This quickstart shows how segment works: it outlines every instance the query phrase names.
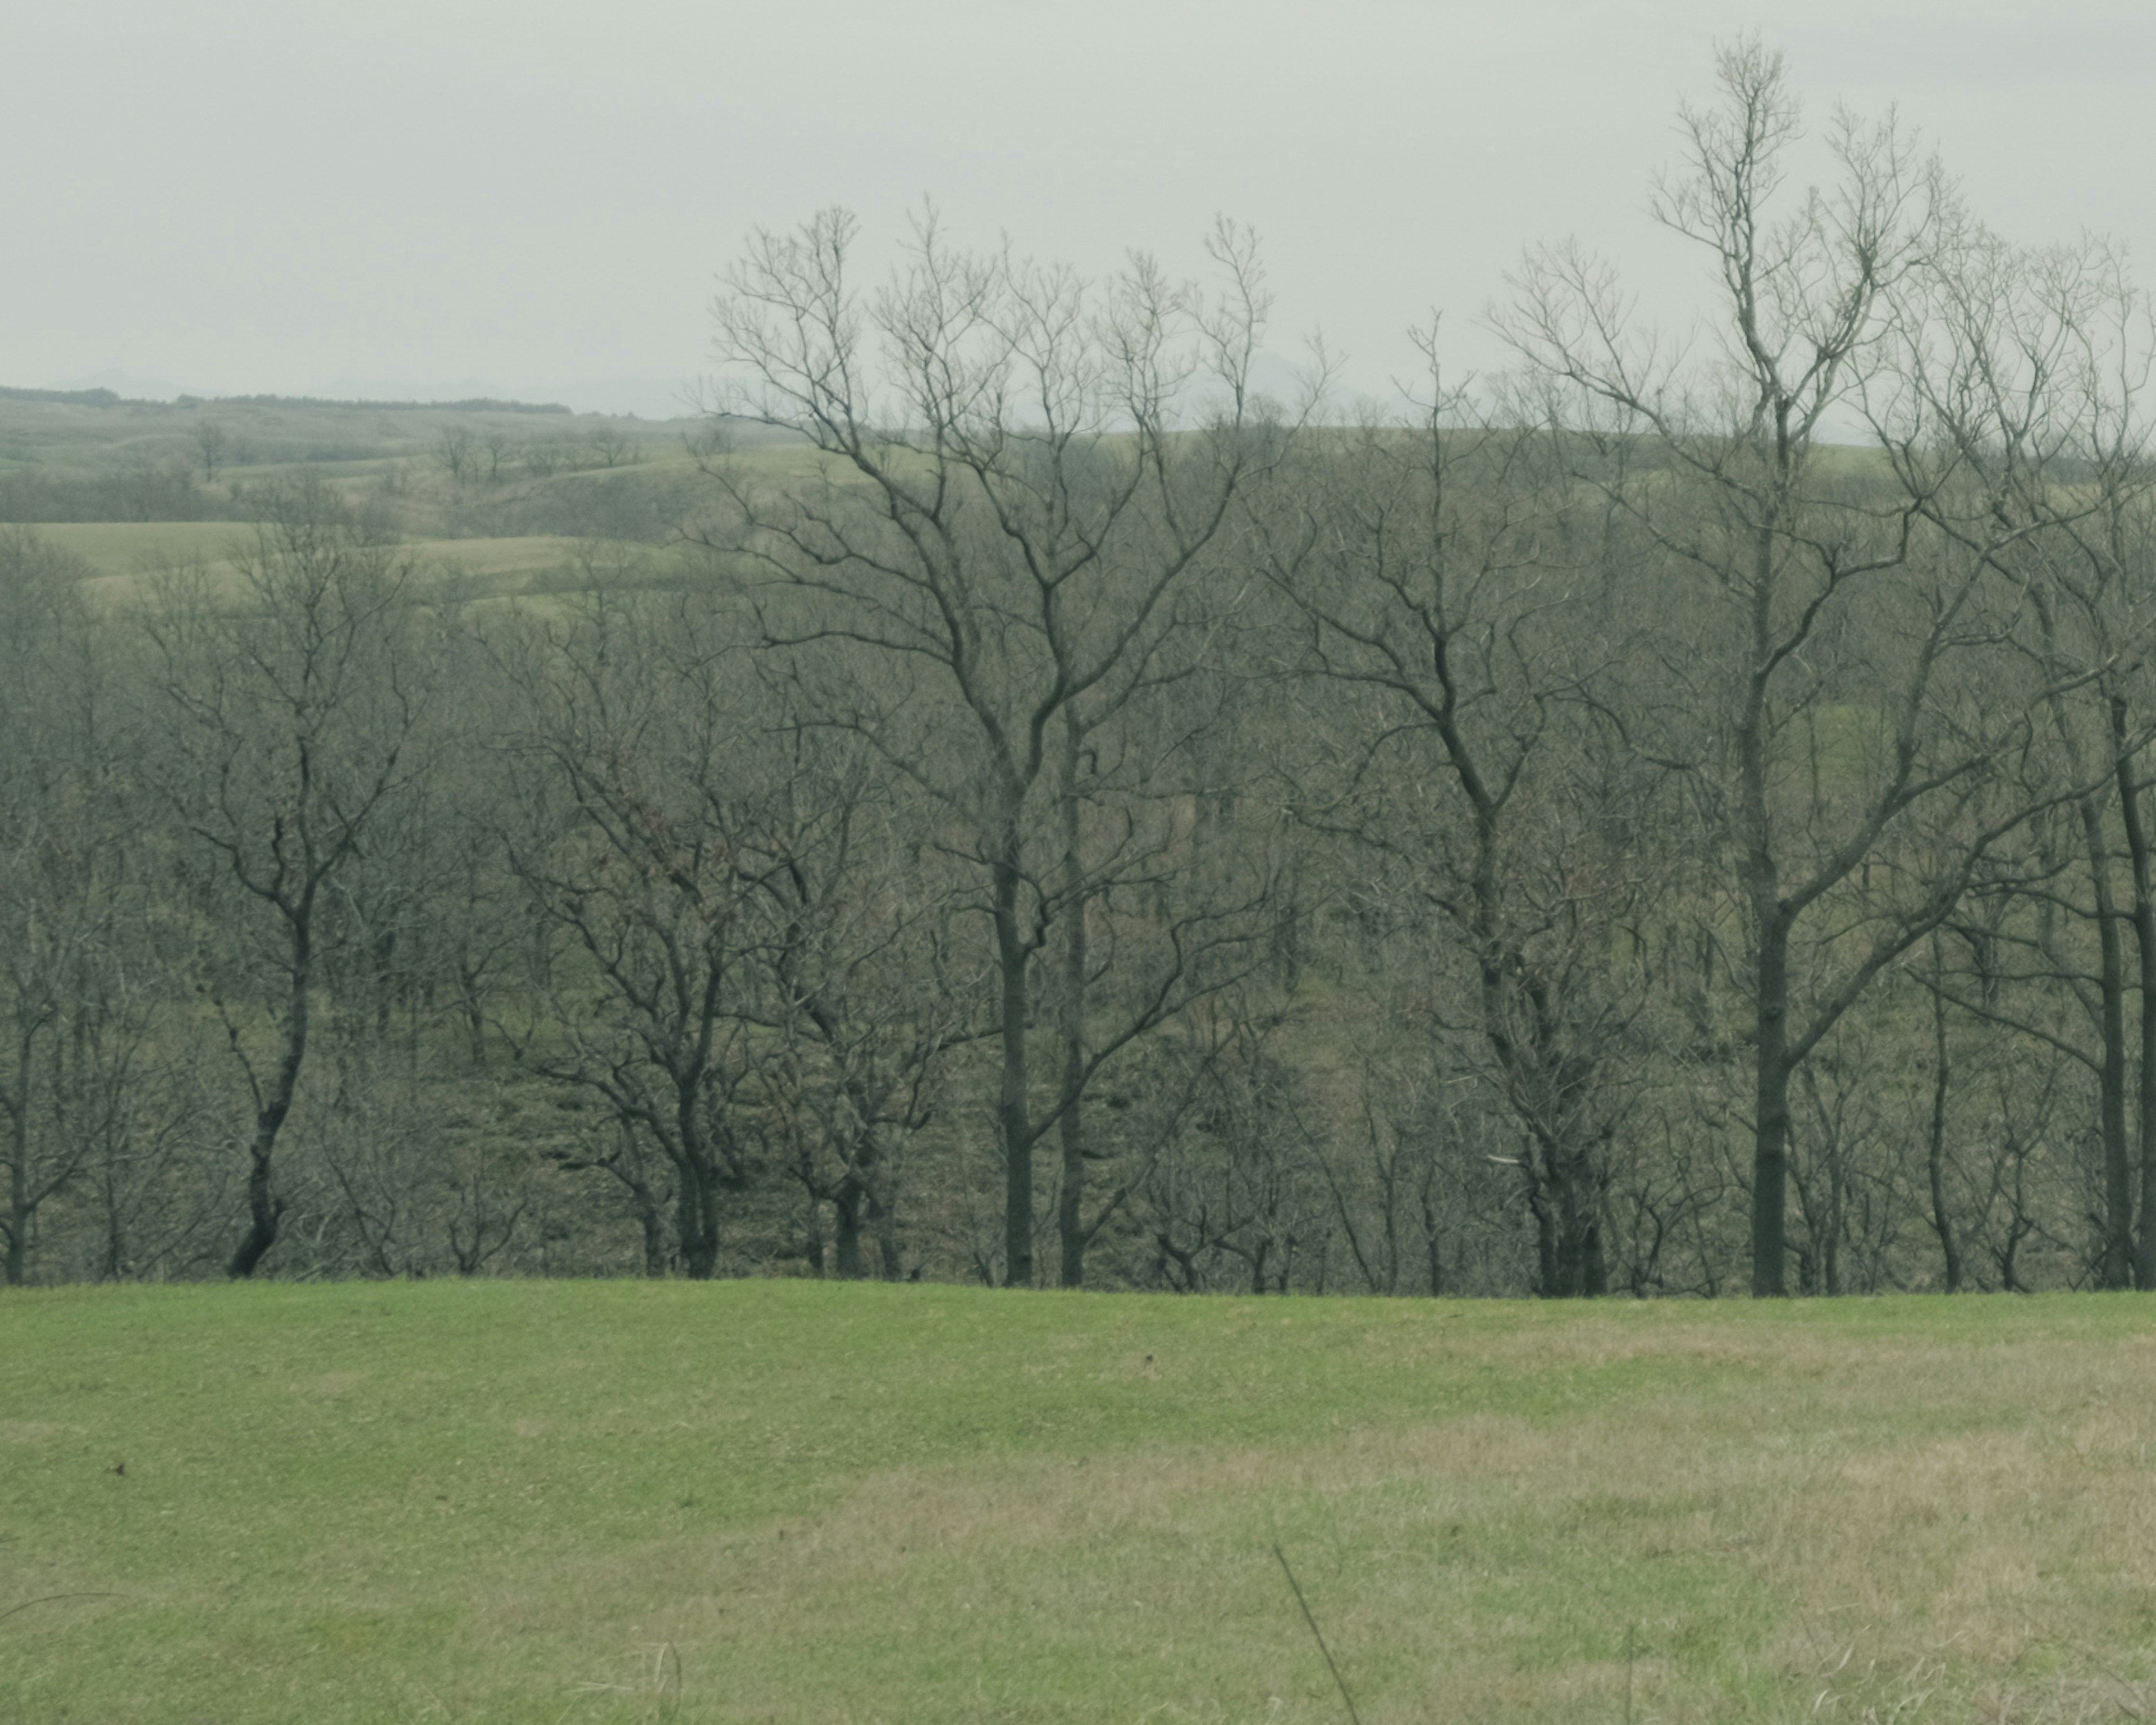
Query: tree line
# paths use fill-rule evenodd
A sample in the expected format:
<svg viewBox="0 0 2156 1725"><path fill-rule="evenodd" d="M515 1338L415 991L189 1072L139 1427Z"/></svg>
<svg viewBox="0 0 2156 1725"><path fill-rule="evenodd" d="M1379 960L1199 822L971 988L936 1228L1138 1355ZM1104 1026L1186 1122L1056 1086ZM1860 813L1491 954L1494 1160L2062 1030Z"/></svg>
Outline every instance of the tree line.
<svg viewBox="0 0 2156 1725"><path fill-rule="evenodd" d="M2156 874L2149 836L2152 475L2140 398L2151 352L2148 302L2101 243L2030 250L1992 235L1894 126L1835 117L1828 187L1785 187L1799 127L1779 59L1750 42L1729 49L1653 208L1712 266L1719 321L1683 345L1637 321L1621 280L1575 247L1530 249L1495 321L1519 362L1497 384L1448 382L1435 326L1415 408L1340 422L1322 389L1283 404L1254 387L1267 300L1250 234L1216 228L1207 289L1137 259L1112 281L955 245L927 218L881 285L856 285L856 229L842 213L751 242L714 305L732 418L788 432L787 459L708 438L679 583L526 604L471 602L318 480L267 490L231 569L171 567L128 606L89 607L64 557L24 529L0 536L0 1235L8 1281L181 1276L798 1272L1086 1286L1574 1296L2156 1286Z"/></svg>

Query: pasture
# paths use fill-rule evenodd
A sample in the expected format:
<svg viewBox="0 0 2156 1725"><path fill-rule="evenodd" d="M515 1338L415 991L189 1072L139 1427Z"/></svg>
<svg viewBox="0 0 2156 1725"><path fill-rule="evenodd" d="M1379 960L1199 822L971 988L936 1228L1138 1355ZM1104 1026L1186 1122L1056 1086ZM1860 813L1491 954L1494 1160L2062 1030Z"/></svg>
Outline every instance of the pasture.
<svg viewBox="0 0 2156 1725"><path fill-rule="evenodd" d="M1006 1294L932 1286L502 1282L71 1289L8 1295L0 1314L0 1720L132 1722L937 1720L1334 1721L1347 1712L1274 1553L1285 1552L1366 1721L2115 1719L2156 1706L2156 1314L2131 1296L1582 1306Z"/></svg>
<svg viewBox="0 0 2156 1725"><path fill-rule="evenodd" d="M33 529L41 538L81 558L92 572L85 578L86 589L105 603L123 602L165 568L175 565L198 565L214 591L232 589L239 579L234 557L245 556L253 545L253 530L243 523L203 522L46 524ZM579 542L557 536L525 536L407 541L399 548L433 579L456 579L476 592L490 594L516 593L536 586L547 591L589 585L579 566Z"/></svg>

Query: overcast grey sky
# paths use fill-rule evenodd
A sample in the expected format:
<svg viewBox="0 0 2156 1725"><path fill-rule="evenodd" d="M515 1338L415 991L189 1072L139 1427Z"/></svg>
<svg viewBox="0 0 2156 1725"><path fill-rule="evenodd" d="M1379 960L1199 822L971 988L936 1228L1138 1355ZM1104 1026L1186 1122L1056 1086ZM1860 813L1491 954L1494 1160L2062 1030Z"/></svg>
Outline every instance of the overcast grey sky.
<svg viewBox="0 0 2156 1725"><path fill-rule="evenodd" d="M2107 230L2156 278L2156 7L2055 0L2041 23L2025 3L1823 0L1770 8L1745 0L1338 0L1323 6L1274 0L924 0L911 6L851 0L24 0L8 23L0 152L0 383L161 382L202 393L464 393L478 388L654 413L706 367L713 280L752 226L789 226L825 203L846 204L882 242L931 194L955 234L1106 270L1136 246L1190 274L1216 211L1259 229L1276 297L1271 348L1291 358L1320 325L1358 387L1378 392L1413 365L1404 329L1438 307L1460 366L1495 359L1474 322L1527 240L1574 234L1625 266L1649 307L1681 316L1695 264L1644 218L1651 173L1674 157L1676 102L1711 96L1712 42L1750 26L1784 52L1814 121L1839 97L1870 113L1892 104L1942 152L1979 213L2011 237L2035 242Z"/></svg>

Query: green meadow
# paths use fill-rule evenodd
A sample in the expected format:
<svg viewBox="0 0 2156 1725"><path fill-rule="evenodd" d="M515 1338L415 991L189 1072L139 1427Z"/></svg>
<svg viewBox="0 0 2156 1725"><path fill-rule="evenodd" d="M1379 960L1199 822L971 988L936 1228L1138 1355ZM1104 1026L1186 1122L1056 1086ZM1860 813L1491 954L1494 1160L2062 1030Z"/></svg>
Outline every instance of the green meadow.
<svg viewBox="0 0 2156 1725"><path fill-rule="evenodd" d="M2156 1704L2156 1314L2131 1296L1596 1306L1020 1294L927 1286L501 1282L60 1289L0 1301L0 1722L1322 1720L1348 1714L1275 1549L1286 1558L1363 1721L2112 1719Z"/></svg>

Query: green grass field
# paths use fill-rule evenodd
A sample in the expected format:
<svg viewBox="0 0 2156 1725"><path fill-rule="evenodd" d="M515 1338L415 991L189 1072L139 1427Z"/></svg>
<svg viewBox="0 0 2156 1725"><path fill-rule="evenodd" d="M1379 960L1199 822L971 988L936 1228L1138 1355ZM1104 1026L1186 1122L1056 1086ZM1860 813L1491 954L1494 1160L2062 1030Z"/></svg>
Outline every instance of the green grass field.
<svg viewBox="0 0 2156 1725"><path fill-rule="evenodd" d="M243 523L187 522L46 524L31 529L43 539L82 558L93 570L85 587L102 603L125 603L162 564L200 562L213 590L236 588L239 577L230 557L250 544L251 530ZM578 541L548 535L509 537L412 540L404 546L427 572L456 575L471 581L480 593L495 595L519 593L536 579L551 591L578 583Z"/></svg>
<svg viewBox="0 0 2156 1725"><path fill-rule="evenodd" d="M48 542L80 557L101 577L131 575L147 565L162 561L182 562L195 557L221 562L234 545L247 542L250 531L244 524L225 521L136 522L51 523L34 526L28 530Z"/></svg>
<svg viewBox="0 0 2156 1725"><path fill-rule="evenodd" d="M45 524L30 529L44 540L81 557L100 576L128 576L161 561L182 561L198 556L218 565L225 562L235 548L244 549L252 543L252 531L246 524L227 521ZM513 537L412 541L407 549L428 561L458 562L475 573L495 574L554 567L569 560L575 548L575 541L545 536Z"/></svg>
<svg viewBox="0 0 2156 1725"><path fill-rule="evenodd" d="M1272 1550L1286 1552L1366 1720L2091 1720L2143 1717L2156 1698L2156 1310L2128 1296L1583 1307L1002 1294L937 1286L502 1283L57 1290L0 1300L0 1722L1323 1720L1347 1714Z"/></svg>

